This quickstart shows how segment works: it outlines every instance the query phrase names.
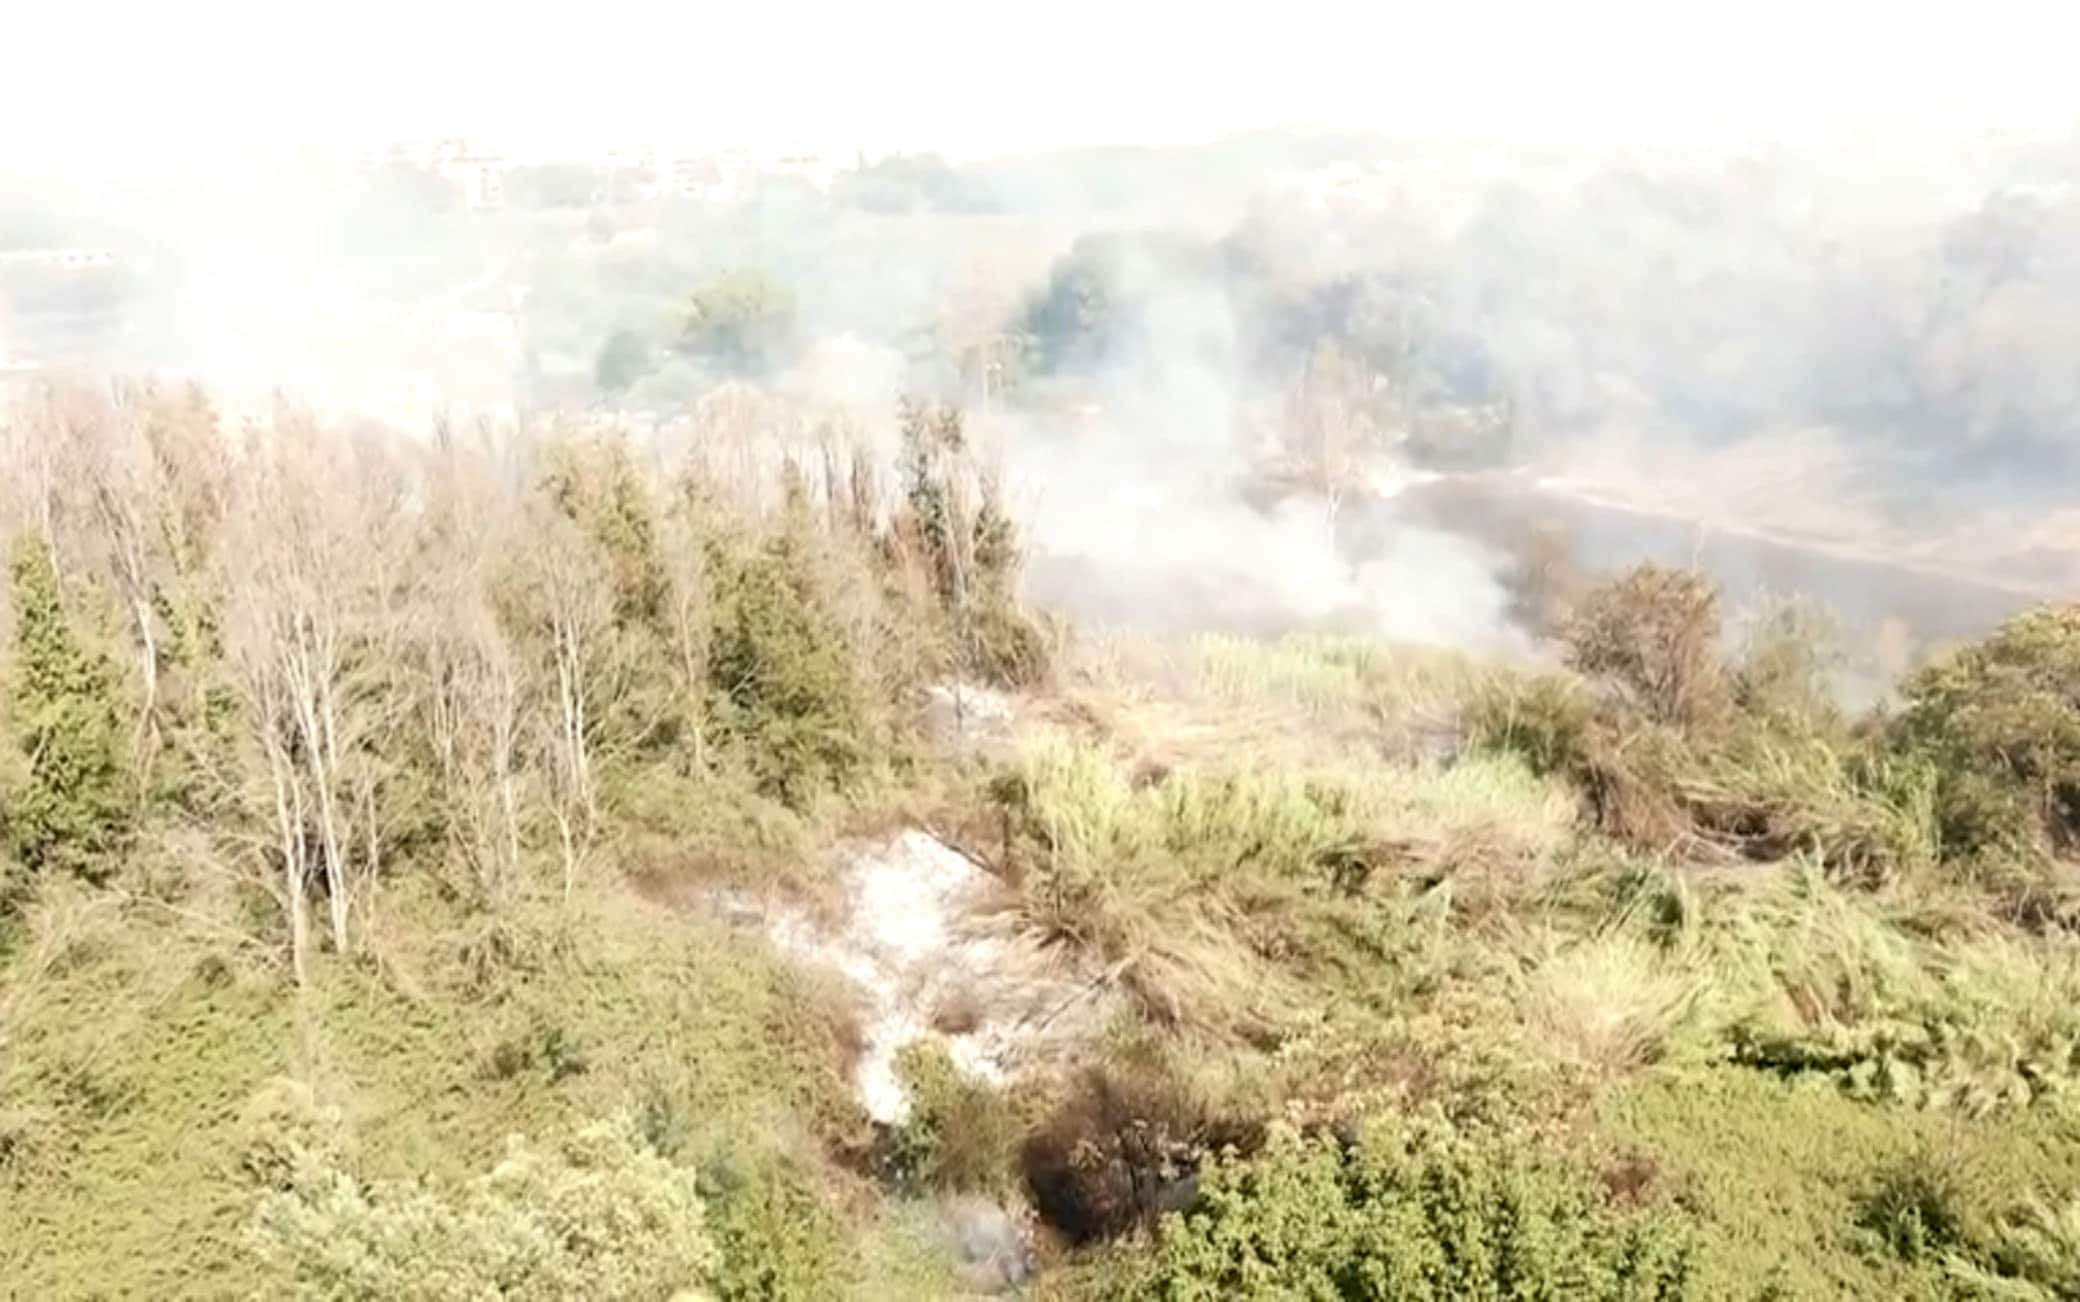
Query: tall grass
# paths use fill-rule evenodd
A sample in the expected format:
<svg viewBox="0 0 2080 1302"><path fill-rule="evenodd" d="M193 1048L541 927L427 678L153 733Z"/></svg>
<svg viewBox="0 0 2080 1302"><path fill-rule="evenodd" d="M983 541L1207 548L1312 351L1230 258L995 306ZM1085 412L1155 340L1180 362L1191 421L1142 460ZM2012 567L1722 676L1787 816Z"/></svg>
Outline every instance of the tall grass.
<svg viewBox="0 0 2080 1302"><path fill-rule="evenodd" d="M1456 652L1388 643L1375 638L1322 634L1290 634L1271 641L1213 634L1191 638L1185 650L1192 688L1216 700L1235 706L1288 709L1321 723L1348 725L1355 720L1407 729L1448 732L1461 704L1495 669Z"/></svg>
<svg viewBox="0 0 2080 1302"><path fill-rule="evenodd" d="M1246 766L1177 769L1149 782L1097 743L1049 733L1031 742L994 788L1015 832L1012 864L1027 923L1045 937L1072 945L1127 984L1160 1017L1202 1026L1261 1025L1295 1009L1293 976L1281 963L1308 951L1314 930L1340 909L1362 916L1366 895L1406 869L1528 871L1564 840L1572 805L1510 758L1482 758L1457 765L1272 771Z"/></svg>

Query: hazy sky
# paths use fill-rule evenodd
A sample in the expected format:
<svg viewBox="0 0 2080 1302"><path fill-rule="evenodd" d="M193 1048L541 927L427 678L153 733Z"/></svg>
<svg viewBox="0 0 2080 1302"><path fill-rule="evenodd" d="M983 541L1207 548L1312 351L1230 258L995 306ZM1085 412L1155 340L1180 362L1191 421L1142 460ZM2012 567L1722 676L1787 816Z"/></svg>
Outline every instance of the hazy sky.
<svg viewBox="0 0 2080 1302"><path fill-rule="evenodd" d="M1715 138L2071 124L2080 116L2080 84L2067 65L2080 22L2060 0L1933 4L1907 0L1760 0L1705 5L1656 0L1395 5L1297 0L1229 7L1060 0L1017 6L913 0L876 4L637 4L608 0L530 6L513 0L374 0L318 6L273 0L27 1L1 23L0 162L136 163L312 145L351 147L406 137L465 134L524 153L647 139L758 147L937 148L959 156L1061 144L1178 142L1254 126L1313 123L1538 140Z"/></svg>

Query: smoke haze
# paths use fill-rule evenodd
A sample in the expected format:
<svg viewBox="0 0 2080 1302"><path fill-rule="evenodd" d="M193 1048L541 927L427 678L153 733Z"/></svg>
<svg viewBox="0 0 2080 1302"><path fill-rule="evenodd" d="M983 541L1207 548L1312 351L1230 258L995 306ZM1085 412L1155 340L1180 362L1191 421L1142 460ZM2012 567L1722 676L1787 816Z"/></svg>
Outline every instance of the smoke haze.
<svg viewBox="0 0 2080 1302"><path fill-rule="evenodd" d="M1356 130L1251 132L1208 142L1013 153L952 163L937 155L571 149L545 157L467 149L225 153L181 178L11 156L1 190L0 360L18 391L38 374L145 372L206 382L235 413L286 394L331 415L426 429L437 415L511 423L585 419L668 433L719 383L748 383L887 439L902 393L960 401L1028 521L1033 597L1085 617L1176 629L1340 628L1509 653L1524 652L1522 525L1556 519L1597 568L1647 556L1707 562L1741 596L1809 588L1870 626L1901 618L1947 637L1939 606L1972 625L2080 579L2080 138L2043 123L2008 135L1894 135L1850 149L1814 140L1690 147L1391 137ZM1967 598L1863 600L1865 561L1945 575ZM111 267L54 269L25 261L63 248L107 251ZM702 294L735 317L697 337L688 314ZM1537 490L1467 497L1464 485L1500 474ZM1699 546L1704 535L1757 535L1778 551Z"/></svg>

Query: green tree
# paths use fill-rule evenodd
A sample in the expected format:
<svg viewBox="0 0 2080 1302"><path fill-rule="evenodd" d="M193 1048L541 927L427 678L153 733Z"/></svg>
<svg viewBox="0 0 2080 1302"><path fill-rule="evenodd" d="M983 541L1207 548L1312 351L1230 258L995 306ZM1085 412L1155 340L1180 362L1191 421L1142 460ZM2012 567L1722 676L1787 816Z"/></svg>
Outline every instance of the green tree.
<svg viewBox="0 0 2080 1302"><path fill-rule="evenodd" d="M825 607L817 580L810 514L799 476L790 471L781 528L762 548L746 553L717 538L708 540L707 571L714 586L715 611L707 669L717 711L728 732L742 748L762 790L795 808L805 808L819 790L844 788L860 775L868 762L869 715L859 676L842 633Z"/></svg>
<svg viewBox="0 0 2080 1302"><path fill-rule="evenodd" d="M96 881L106 877L131 833L135 810L133 779L123 755L122 707L114 671L107 658L79 638L64 608L59 577L44 539L26 534L17 540L9 566L15 617L15 653L9 685L12 740L25 758L21 777L4 801L5 832L13 853L32 871L65 870Z"/></svg>
<svg viewBox="0 0 2080 1302"><path fill-rule="evenodd" d="M1895 750L1930 763L1938 777L1937 810L1945 853L1963 856L1988 853L2073 854L2080 846L2080 675L2080 603L2046 605L2015 615L1988 637L1918 671L1901 687L1905 707L1890 725Z"/></svg>
<svg viewBox="0 0 2080 1302"><path fill-rule="evenodd" d="M654 370L654 365L649 348L640 335L630 329L616 330L606 341L595 359L594 376L597 387L605 393L622 394Z"/></svg>
<svg viewBox="0 0 2080 1302"><path fill-rule="evenodd" d="M733 374L754 376L765 374L791 359L799 344L799 326L793 294L787 287L758 270L740 269L721 274L701 286L693 295L680 340L680 352L708 361Z"/></svg>

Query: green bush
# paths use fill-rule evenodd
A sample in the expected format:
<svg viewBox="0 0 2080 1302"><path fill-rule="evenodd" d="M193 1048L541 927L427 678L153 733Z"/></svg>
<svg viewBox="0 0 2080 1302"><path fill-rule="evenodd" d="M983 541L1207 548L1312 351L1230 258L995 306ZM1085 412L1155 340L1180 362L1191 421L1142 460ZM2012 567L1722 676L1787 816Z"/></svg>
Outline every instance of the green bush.
<svg viewBox="0 0 2080 1302"><path fill-rule="evenodd" d="M1904 709L1891 723L1890 739L1896 751L1928 761L1936 775L1936 809L1945 853L1961 856L1989 853L2068 854L2080 849L2080 604L2041 607L2014 617L1989 637L1921 670L1903 686Z"/></svg>
<svg viewBox="0 0 2080 1302"><path fill-rule="evenodd" d="M641 1146L629 1125L619 1121L588 1126L552 1149L535 1150L515 1140L497 1168L450 1195L415 1183L364 1183L341 1171L320 1166L301 1173L292 1189L264 1197L257 1215L255 1237L260 1253L309 1296L344 1299L571 1298L695 1298L715 1279L718 1260L691 1169L675 1166Z"/></svg>
<svg viewBox="0 0 2080 1302"><path fill-rule="evenodd" d="M31 872L63 870L97 881L111 873L131 834L136 811L133 775L124 755L123 707L113 666L78 635L65 608L58 576L45 543L27 534L16 541L10 566L15 623L15 655L10 669L9 732L22 757L21 778L0 795L0 824L14 853Z"/></svg>
<svg viewBox="0 0 2080 1302"><path fill-rule="evenodd" d="M1378 854L1367 827L1372 812L1366 792L1340 780L1251 770L1206 774L1183 770L1146 786L1100 749L1060 738L1033 744L993 786L1009 832L1009 873L1021 886L1024 919L1043 940L1072 944L1110 967L1146 1013L1163 1022L1256 1030L1278 1012L1286 992L1258 960L1289 943L1290 905L1352 890L1363 883Z"/></svg>
<svg viewBox="0 0 2080 1302"><path fill-rule="evenodd" d="M1909 1264L1937 1258L1961 1248L1967 1236L1963 1194L1955 1176L1927 1153L1917 1153L1882 1170L1870 1188L1856 1202L1856 1224L1884 1250Z"/></svg>
<svg viewBox="0 0 2080 1302"><path fill-rule="evenodd" d="M1208 1170L1193 1209L1164 1219L1152 1260L1120 1295L1185 1300L1249 1297L1346 1299L1677 1298L1688 1295L1690 1247L1681 1223L1657 1211L1621 1214L1605 1204L1592 1179L1514 1136L1465 1134L1437 1124L1380 1121L1352 1142L1280 1129L1255 1158L1222 1160Z"/></svg>
<svg viewBox="0 0 2080 1302"><path fill-rule="evenodd" d="M758 376L788 363L801 346L802 336L792 289L755 267L725 271L707 280L693 293L677 346L683 354L708 361L727 374Z"/></svg>
<svg viewBox="0 0 2080 1302"><path fill-rule="evenodd" d="M1052 648L1046 631L1026 614L1016 599L1016 581L1025 557L1017 527L1004 508L996 479L977 471L969 448L963 415L957 406L904 399L901 409L901 475L903 500L888 537L890 553L913 559L920 567L947 623L949 636L960 659L956 669L1005 686L1030 686L1044 680L1051 666Z"/></svg>
<svg viewBox="0 0 2080 1302"><path fill-rule="evenodd" d="M1985 1120L1869 1106L1816 1079L1783 1079L1753 1071L1688 1068L1647 1073L1598 1101L1603 1142L1620 1151L1649 1153L1660 1167L1659 1182L1697 1222L1695 1284L1703 1297L1935 1299L1954 1296L1941 1252L1908 1261L1885 1242L1894 1229L1906 1243L1952 1238L1968 1250L1984 1236L1978 1221L2018 1188L2071 1187L2079 1157L2068 1122L2041 1108ZM1929 1174L1927 1191L1915 1189L1917 1171Z"/></svg>
<svg viewBox="0 0 2080 1302"><path fill-rule="evenodd" d="M1592 751L1591 731L1595 718L1594 700L1579 681L1560 674L1543 674L1524 678L1504 674L1483 685L1466 707L1464 724L1472 744L1479 749L1516 754L1535 774L1577 779L1587 771Z"/></svg>
<svg viewBox="0 0 2080 1302"><path fill-rule="evenodd" d="M713 1287L720 1302L819 1302L845 1295L854 1276L845 1228L805 1175L770 1154L730 1153L708 1163L701 1187L712 1209L714 1232L721 1255Z"/></svg>
<svg viewBox="0 0 2080 1302"><path fill-rule="evenodd" d="M910 1114L886 1133L879 1153L881 1172L900 1190L995 1191L1009 1182L1021 1122L1014 1102L988 1083L962 1074L942 1045L921 1040L900 1050L897 1067L910 1101Z"/></svg>
<svg viewBox="0 0 2080 1302"><path fill-rule="evenodd" d="M626 444L618 438L604 437L591 440L559 443L549 448L539 490L556 511L587 534L607 567L614 594L614 617L618 627L659 628L672 587L662 557L656 512L644 474Z"/></svg>

